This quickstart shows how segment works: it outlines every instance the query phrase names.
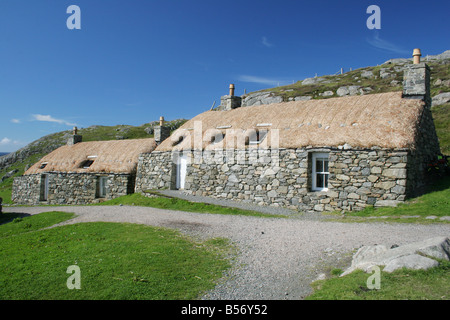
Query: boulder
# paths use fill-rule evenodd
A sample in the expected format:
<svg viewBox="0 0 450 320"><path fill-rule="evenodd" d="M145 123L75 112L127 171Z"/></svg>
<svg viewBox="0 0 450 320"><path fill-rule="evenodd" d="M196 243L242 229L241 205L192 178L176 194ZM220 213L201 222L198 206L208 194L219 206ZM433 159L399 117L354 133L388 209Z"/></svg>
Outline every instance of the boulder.
<svg viewBox="0 0 450 320"><path fill-rule="evenodd" d="M328 90L324 92L319 94L321 96L327 97L335 95L334 94L334 92L330 90Z"/></svg>
<svg viewBox="0 0 450 320"><path fill-rule="evenodd" d="M436 237L400 246L394 246L390 248L384 245L364 246L357 251L353 257L352 264L341 276L346 275L358 269L369 272L373 266L385 266L383 271L388 272L392 272L403 267L411 269L428 269L439 265L438 261L433 259L437 259L450 260L450 239L447 237Z"/></svg>
<svg viewBox="0 0 450 320"><path fill-rule="evenodd" d="M322 82L325 83L330 82L325 80L327 79L320 77L315 77L313 78L307 78L302 81L302 85L308 85L320 83Z"/></svg>
<svg viewBox="0 0 450 320"><path fill-rule="evenodd" d="M373 78L374 76L373 72L369 70L364 70L366 71L361 72L361 77L369 78Z"/></svg>
<svg viewBox="0 0 450 320"><path fill-rule="evenodd" d="M294 98L294 101L304 101L311 100L312 98L312 96L298 96Z"/></svg>
<svg viewBox="0 0 450 320"><path fill-rule="evenodd" d="M423 269L425 270L439 265L439 263L435 260L416 254L410 254L412 255L403 256L390 260L386 265L383 270L390 273L398 269L402 269L404 267L410 269L416 270Z"/></svg>
<svg viewBox="0 0 450 320"><path fill-rule="evenodd" d="M359 92L360 86L345 86L337 89L336 94L339 96L344 96L348 95L352 96L353 95L357 95Z"/></svg>
<svg viewBox="0 0 450 320"><path fill-rule="evenodd" d="M262 105L274 103L278 103L283 101L283 98L280 96L276 96L271 92L256 92L243 97L242 104L243 107L248 106L258 105Z"/></svg>
<svg viewBox="0 0 450 320"><path fill-rule="evenodd" d="M380 70L380 78L384 79L396 76L386 70L387 69L383 68L381 69Z"/></svg>
<svg viewBox="0 0 450 320"><path fill-rule="evenodd" d="M436 106L444 104L450 102L450 92L446 92L437 95L432 98L432 106Z"/></svg>

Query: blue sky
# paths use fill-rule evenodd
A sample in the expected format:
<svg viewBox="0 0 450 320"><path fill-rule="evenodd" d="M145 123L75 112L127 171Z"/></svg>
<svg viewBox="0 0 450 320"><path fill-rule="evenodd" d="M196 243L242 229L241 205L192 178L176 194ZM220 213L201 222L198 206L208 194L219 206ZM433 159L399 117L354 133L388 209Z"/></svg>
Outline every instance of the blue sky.
<svg viewBox="0 0 450 320"><path fill-rule="evenodd" d="M81 128L93 125L142 124L157 120L162 116L169 120L180 118L190 118L209 109L215 101L219 105L221 96L228 93L228 84L235 83L236 95L289 83L318 75L334 74L342 68L346 70L380 64L391 58L410 57L414 48L421 48L423 55L434 55L450 49L449 1L385 0L381 1L349 0L294 1L238 0L221 1L207 0L0 0L0 152L12 152L47 134L71 129L75 125ZM378 5L381 10L381 30L369 30L365 23L370 16L365 12L370 5ZM81 29L68 30L66 22L70 15L66 11L70 5L77 5L81 10Z"/></svg>

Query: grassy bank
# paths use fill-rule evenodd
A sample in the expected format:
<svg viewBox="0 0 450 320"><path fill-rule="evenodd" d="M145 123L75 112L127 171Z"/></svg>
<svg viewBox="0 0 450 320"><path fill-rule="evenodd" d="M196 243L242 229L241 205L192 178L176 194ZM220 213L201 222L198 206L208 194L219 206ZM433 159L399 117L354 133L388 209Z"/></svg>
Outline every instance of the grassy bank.
<svg viewBox="0 0 450 320"><path fill-rule="evenodd" d="M285 216L267 214L255 211L241 209L237 208L227 207L199 202L193 202L182 199L163 197L147 197L139 193L135 193L103 202L95 205L131 205L173 210L202 213L237 215L241 215L263 217L283 217Z"/></svg>
<svg viewBox="0 0 450 320"><path fill-rule="evenodd" d="M93 300L100 299L112 300L121 299L145 299L149 300L162 299L195 299L204 291L210 289L230 265L225 257L229 252L228 241L221 239L215 239L200 243L191 240L174 231L135 224L111 223L84 223L69 225L44 230L40 228L71 218L71 214L58 213L54 212L19 218L10 215L2 219L11 221L0 225L0 299L8 300L23 299L35 300L46 299L52 300L81 299ZM68 290L67 281L71 275L66 272L68 267L74 265L79 266L81 289Z"/></svg>
<svg viewBox="0 0 450 320"><path fill-rule="evenodd" d="M392 273L386 273L381 271L380 284L380 289L368 289L367 282L371 274L360 271L356 271L343 277L334 276L330 279L317 281L313 283L314 293L306 298L308 300L450 300L450 261L441 261L440 266L427 270L410 270L406 269L398 270ZM340 274L339 270L335 270L334 274Z"/></svg>

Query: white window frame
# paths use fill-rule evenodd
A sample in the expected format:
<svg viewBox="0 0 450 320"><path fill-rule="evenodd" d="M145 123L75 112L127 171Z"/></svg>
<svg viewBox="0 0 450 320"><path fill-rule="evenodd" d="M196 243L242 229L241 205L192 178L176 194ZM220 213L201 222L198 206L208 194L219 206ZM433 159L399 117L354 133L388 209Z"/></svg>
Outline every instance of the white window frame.
<svg viewBox="0 0 450 320"><path fill-rule="evenodd" d="M321 174L328 177L329 179L329 168L328 166L328 171L317 171L316 164L317 160L320 159L326 159L327 162L329 162L329 153L313 153L312 156L312 191L328 191L328 184L324 187L318 187L317 184L317 174Z"/></svg>

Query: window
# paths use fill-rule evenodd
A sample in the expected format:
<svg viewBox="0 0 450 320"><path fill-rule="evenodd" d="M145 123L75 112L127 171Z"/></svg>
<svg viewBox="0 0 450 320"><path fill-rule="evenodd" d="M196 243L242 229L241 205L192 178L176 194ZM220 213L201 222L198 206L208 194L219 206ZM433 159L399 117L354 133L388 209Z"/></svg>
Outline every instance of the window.
<svg viewBox="0 0 450 320"><path fill-rule="evenodd" d="M246 144L255 145L255 144L259 144L263 141L266 136L268 132L265 128L264 130L251 130L251 131L248 137L248 141L246 138Z"/></svg>
<svg viewBox="0 0 450 320"><path fill-rule="evenodd" d="M105 176L100 176L98 179L98 197L100 198L102 198L106 197L106 193L107 177Z"/></svg>
<svg viewBox="0 0 450 320"><path fill-rule="evenodd" d="M184 136L182 135L177 138L179 139L172 142L172 146L174 146L178 145L184 140Z"/></svg>
<svg viewBox="0 0 450 320"><path fill-rule="evenodd" d="M80 168L86 169L90 167L94 162L94 160L86 160L82 162L80 166Z"/></svg>
<svg viewBox="0 0 450 320"><path fill-rule="evenodd" d="M313 153L312 156L312 191L328 191L328 179L329 175L328 160L328 153Z"/></svg>
<svg viewBox="0 0 450 320"><path fill-rule="evenodd" d="M44 162L40 164L42 165L39 167L39 169L43 169L47 166L48 162Z"/></svg>
<svg viewBox="0 0 450 320"><path fill-rule="evenodd" d="M211 142L212 144L216 144L222 142L225 136L226 135L222 133L218 133L214 135L211 138Z"/></svg>

